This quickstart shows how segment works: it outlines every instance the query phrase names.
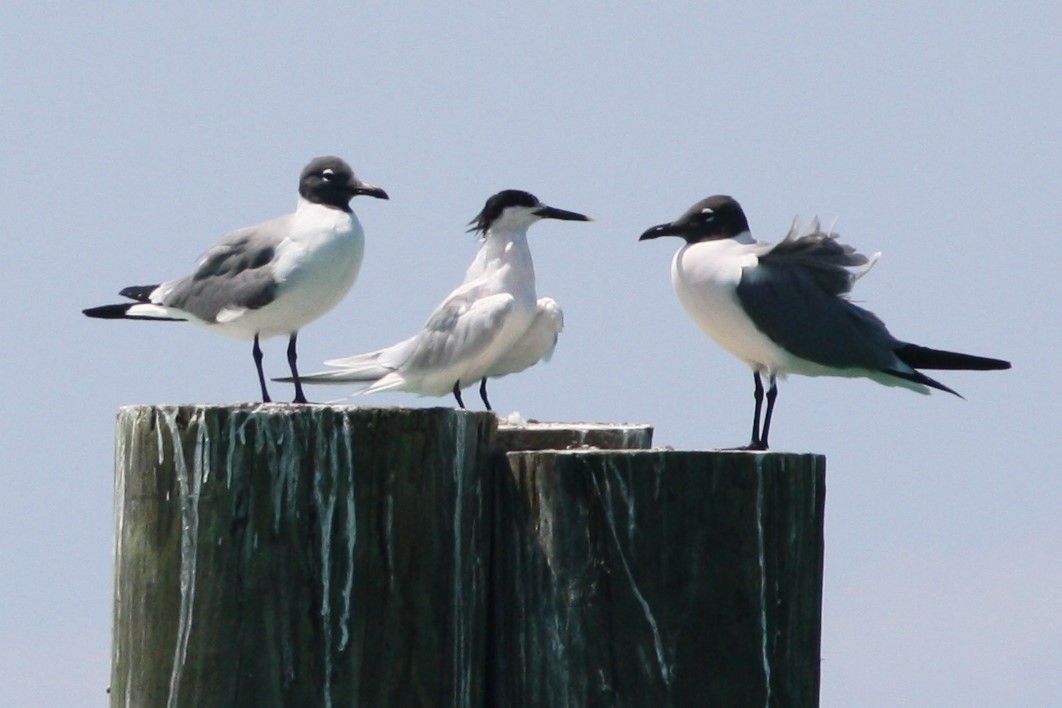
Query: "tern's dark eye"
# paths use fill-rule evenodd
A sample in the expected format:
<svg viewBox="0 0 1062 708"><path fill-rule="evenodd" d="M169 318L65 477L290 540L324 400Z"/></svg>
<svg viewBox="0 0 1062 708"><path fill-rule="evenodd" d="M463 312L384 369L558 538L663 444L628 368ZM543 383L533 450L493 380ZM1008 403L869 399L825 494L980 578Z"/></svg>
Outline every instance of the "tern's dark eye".
<svg viewBox="0 0 1062 708"><path fill-rule="evenodd" d="M330 168L321 171L321 178L325 181L330 181L334 175L334 171Z"/></svg>

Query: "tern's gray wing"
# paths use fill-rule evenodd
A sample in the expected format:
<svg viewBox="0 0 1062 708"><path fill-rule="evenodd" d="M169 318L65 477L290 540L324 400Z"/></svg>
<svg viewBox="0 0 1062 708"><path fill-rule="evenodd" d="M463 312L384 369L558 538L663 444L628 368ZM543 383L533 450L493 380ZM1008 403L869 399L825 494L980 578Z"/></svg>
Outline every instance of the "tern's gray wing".
<svg viewBox="0 0 1062 708"><path fill-rule="evenodd" d="M186 311L207 322L216 322L223 313L237 313L244 310L261 308L273 301L276 296L277 286L272 267L278 246L289 229L291 216L284 216L258 225L237 230L228 235L203 255L196 270L192 275L167 285L162 304Z"/></svg>
<svg viewBox="0 0 1062 708"><path fill-rule="evenodd" d="M758 265L744 269L737 289L737 295L744 309L756 326L774 342L796 356L825 366L877 370L892 368L897 360L891 350L902 344L890 334L883 322L872 313L844 299L858 275L847 268L867 265L870 260L850 247L837 243L835 235L813 232L798 238L789 237L759 257Z"/></svg>
<svg viewBox="0 0 1062 708"><path fill-rule="evenodd" d="M536 316L521 338L517 341L493 363L487 373L488 377L495 378L523 371L541 361L549 361L557 344L559 334L563 328L563 312L558 303L551 298L543 297L537 301Z"/></svg>
<svg viewBox="0 0 1062 708"><path fill-rule="evenodd" d="M475 299L474 293L464 293L459 290L449 297L431 316L419 336L414 353L402 368L414 370L436 370L445 369L463 362L476 360L493 344L515 307L515 300L511 294L503 293Z"/></svg>

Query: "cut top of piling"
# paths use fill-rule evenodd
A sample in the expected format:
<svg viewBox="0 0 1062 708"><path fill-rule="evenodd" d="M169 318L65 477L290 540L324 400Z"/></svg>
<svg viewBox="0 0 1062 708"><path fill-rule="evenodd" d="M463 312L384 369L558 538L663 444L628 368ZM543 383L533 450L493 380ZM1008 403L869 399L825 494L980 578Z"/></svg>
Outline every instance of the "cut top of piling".
<svg viewBox="0 0 1062 708"><path fill-rule="evenodd" d="M532 421L521 424L514 424L499 420L495 441L495 445L507 452L557 450L646 450L652 447L653 426L647 424L566 423L561 422L547 423Z"/></svg>

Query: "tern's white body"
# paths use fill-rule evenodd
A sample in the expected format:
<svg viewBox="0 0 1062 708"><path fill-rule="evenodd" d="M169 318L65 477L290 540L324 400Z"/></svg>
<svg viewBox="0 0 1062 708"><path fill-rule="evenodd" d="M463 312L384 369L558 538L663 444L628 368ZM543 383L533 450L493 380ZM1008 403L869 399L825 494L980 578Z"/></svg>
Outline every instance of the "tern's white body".
<svg viewBox="0 0 1062 708"><path fill-rule="evenodd" d="M449 394L456 386L464 389L485 377L516 371L508 361L521 356L514 349L535 322L537 308L533 262L527 241L527 228L534 220L523 218L503 218L491 227L464 280L437 308L419 334L389 348L351 357L326 361L337 370L303 376L303 383L371 382L364 392L395 390L437 396Z"/></svg>
<svg viewBox="0 0 1062 708"><path fill-rule="evenodd" d="M487 379L521 371L551 354L563 322L561 310L550 298L536 301L535 274L527 237L528 227L540 220L590 221L591 217L542 204L538 198L526 191L509 189L492 195L472 223L472 231L482 235L482 244L460 285L439 305L418 334L386 349L324 362L335 369L301 377L305 383L360 383L367 386L364 392L404 391L433 396L452 394L459 406L464 407L460 390L480 382L480 396L487 409L491 409L486 390Z"/></svg>

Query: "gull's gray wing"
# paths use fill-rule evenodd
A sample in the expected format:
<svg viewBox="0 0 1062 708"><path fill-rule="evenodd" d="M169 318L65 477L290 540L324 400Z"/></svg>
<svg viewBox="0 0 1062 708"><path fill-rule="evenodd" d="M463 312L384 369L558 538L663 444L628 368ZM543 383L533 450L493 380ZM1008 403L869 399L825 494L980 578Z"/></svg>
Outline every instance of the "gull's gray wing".
<svg viewBox="0 0 1062 708"><path fill-rule="evenodd" d="M275 300L277 287L272 267L278 246L290 229L291 216L283 216L256 226L240 229L230 233L201 257L197 269L192 275L165 285L161 298L164 305L181 309L207 322L216 322L220 318L250 309L260 308Z"/></svg>
<svg viewBox="0 0 1062 708"><path fill-rule="evenodd" d="M843 295L849 292L862 272L852 272L849 268L863 267L863 271L870 268L880 253L871 258L857 252L855 248L838 242L837 234L821 231L817 219L810 224L804 235L799 235L799 223L795 220L785 240L768 249L762 257L773 263L788 263L804 268L822 290L832 295Z"/></svg>
<svg viewBox="0 0 1062 708"><path fill-rule="evenodd" d="M807 234L796 238L794 229L787 238L760 256L757 265L744 269L736 291L741 304L756 326L774 342L796 356L825 366L877 370L890 369L897 363L892 350L902 344L888 332L883 322L872 313L849 302L845 297L860 274L848 269L871 264L871 260L849 247L838 243L835 235L818 231L816 223Z"/></svg>

